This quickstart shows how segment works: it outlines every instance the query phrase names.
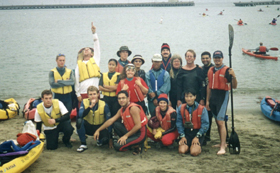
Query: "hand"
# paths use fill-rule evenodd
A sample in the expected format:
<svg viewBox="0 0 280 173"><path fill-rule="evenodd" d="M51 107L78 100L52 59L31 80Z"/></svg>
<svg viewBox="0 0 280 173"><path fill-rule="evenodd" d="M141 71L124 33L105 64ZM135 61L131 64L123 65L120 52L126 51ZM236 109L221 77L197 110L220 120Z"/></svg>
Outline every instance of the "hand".
<svg viewBox="0 0 280 173"><path fill-rule="evenodd" d="M79 100L77 101L82 102L82 96L80 96L76 98Z"/></svg>
<svg viewBox="0 0 280 173"><path fill-rule="evenodd" d="M55 82L56 84L58 80L55 80Z"/></svg>
<svg viewBox="0 0 280 173"><path fill-rule="evenodd" d="M98 132L100 131L96 130L93 137L95 141L96 139L96 142L99 138L100 133Z"/></svg>
<svg viewBox="0 0 280 173"><path fill-rule="evenodd" d="M135 79L135 84L137 84L139 86L143 85L142 84L140 79L139 77L136 81Z"/></svg>
<svg viewBox="0 0 280 173"><path fill-rule="evenodd" d="M125 135L121 137L118 141L119 144L121 145L125 145L126 143L127 137Z"/></svg>
<svg viewBox="0 0 280 173"><path fill-rule="evenodd" d="M88 107L93 108L94 107L97 101L95 100L97 99L92 99L91 101L91 105Z"/></svg>
<svg viewBox="0 0 280 173"><path fill-rule="evenodd" d="M182 103L179 99L177 102L177 107L179 107Z"/></svg>
<svg viewBox="0 0 280 173"><path fill-rule="evenodd" d="M127 84L124 84L123 88L121 89L124 90L128 90L129 88Z"/></svg>
<svg viewBox="0 0 280 173"><path fill-rule="evenodd" d="M204 100L200 100L199 104L203 106L205 106Z"/></svg>
<svg viewBox="0 0 280 173"><path fill-rule="evenodd" d="M160 130L156 132L156 136L155 134L154 137L156 139L161 139L162 137L162 130L161 132Z"/></svg>
<svg viewBox="0 0 280 173"><path fill-rule="evenodd" d="M154 98L153 103L155 106L158 106L158 102L156 98L155 100Z"/></svg>
<svg viewBox="0 0 280 173"><path fill-rule="evenodd" d="M180 142L179 140L179 145L187 145L187 140L184 136L183 138L181 138Z"/></svg>
<svg viewBox="0 0 280 173"><path fill-rule="evenodd" d="M209 101L206 101L206 108L209 112L211 110L209 106Z"/></svg>
<svg viewBox="0 0 280 173"><path fill-rule="evenodd" d="M155 135L157 131L156 129L153 129L152 134Z"/></svg>
<svg viewBox="0 0 280 173"><path fill-rule="evenodd" d="M108 85L103 85L104 88L108 87L106 86Z"/></svg>
<svg viewBox="0 0 280 173"><path fill-rule="evenodd" d="M233 76L231 77L236 77L236 76L233 69L231 67L229 70L229 74Z"/></svg>
<svg viewBox="0 0 280 173"><path fill-rule="evenodd" d="M48 123L52 125L54 125L56 123L55 119L48 119Z"/></svg>
<svg viewBox="0 0 280 173"><path fill-rule="evenodd" d="M113 139L110 139L109 142L109 148L112 149L113 147Z"/></svg>
<svg viewBox="0 0 280 173"><path fill-rule="evenodd" d="M196 136L192 141L192 145L200 145L199 140Z"/></svg>
<svg viewBox="0 0 280 173"><path fill-rule="evenodd" d="M150 98L154 98L156 96L154 92L148 94Z"/></svg>
<svg viewBox="0 0 280 173"><path fill-rule="evenodd" d="M93 22L91 22L91 26L92 34L95 34L96 30L96 28L93 24Z"/></svg>

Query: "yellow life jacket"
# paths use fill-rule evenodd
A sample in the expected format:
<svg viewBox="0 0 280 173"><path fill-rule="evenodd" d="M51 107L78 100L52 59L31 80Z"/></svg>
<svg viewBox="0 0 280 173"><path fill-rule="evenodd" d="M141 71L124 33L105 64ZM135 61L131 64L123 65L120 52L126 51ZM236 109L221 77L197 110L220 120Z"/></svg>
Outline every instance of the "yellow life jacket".
<svg viewBox="0 0 280 173"><path fill-rule="evenodd" d="M65 72L62 77L57 70L57 68L53 68L55 69L50 70L54 72L54 80L66 80L70 79L70 77L72 70L65 68ZM67 94L71 92L72 92L72 86L68 85L70 86L66 86L57 88L51 88L52 92L59 94Z"/></svg>
<svg viewBox="0 0 280 173"><path fill-rule="evenodd" d="M60 123L54 123L56 124L52 125L48 123L48 119L56 119L61 117L61 113L59 107L59 100L57 99L53 99L52 102L52 106L53 108L50 116L47 114L46 113L43 106L43 102L37 105L37 109L39 116L40 114L41 120L42 120L44 125L50 127L56 126Z"/></svg>
<svg viewBox="0 0 280 173"><path fill-rule="evenodd" d="M98 108L93 114L93 112L91 109L88 114L88 115L85 116L84 119L85 120L92 125L100 125L104 123L105 121L104 108L105 110L105 102L101 100L99 100L98 103ZM88 99L83 99L84 109L87 109L88 108L90 104L90 100L87 98Z"/></svg>
<svg viewBox="0 0 280 173"><path fill-rule="evenodd" d="M108 71L107 73L103 73L103 84L106 85L111 86L115 86L116 84L116 80L117 82L118 75L120 75L120 73L116 72L115 73L112 77L110 80L108 76ZM101 91L103 92L101 93L105 96L109 96L111 97L116 96L116 91L112 92Z"/></svg>
<svg viewBox="0 0 280 173"><path fill-rule="evenodd" d="M79 74L79 82L81 82L87 79L94 77L100 77L100 69L95 62L96 61L92 58L91 57L87 63L86 65L82 60L78 60Z"/></svg>

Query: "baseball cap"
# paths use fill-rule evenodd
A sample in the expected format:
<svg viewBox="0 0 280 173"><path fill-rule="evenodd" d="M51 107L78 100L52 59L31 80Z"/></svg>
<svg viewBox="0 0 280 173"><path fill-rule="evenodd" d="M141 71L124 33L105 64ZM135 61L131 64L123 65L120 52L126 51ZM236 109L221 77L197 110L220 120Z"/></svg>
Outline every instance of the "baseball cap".
<svg viewBox="0 0 280 173"><path fill-rule="evenodd" d="M223 58L223 53L219 50L215 51L213 54L213 58Z"/></svg>
<svg viewBox="0 0 280 173"><path fill-rule="evenodd" d="M154 54L152 58L152 61L162 61L162 58L160 54Z"/></svg>

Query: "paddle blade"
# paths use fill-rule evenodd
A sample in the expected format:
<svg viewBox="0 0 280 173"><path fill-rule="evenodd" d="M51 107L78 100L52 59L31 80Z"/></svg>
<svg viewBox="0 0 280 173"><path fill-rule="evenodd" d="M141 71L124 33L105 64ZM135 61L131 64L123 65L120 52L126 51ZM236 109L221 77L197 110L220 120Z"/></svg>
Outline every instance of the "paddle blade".
<svg viewBox="0 0 280 173"><path fill-rule="evenodd" d="M270 50L278 51L278 48L274 47L270 48Z"/></svg>
<svg viewBox="0 0 280 173"><path fill-rule="evenodd" d="M228 26L229 30L229 49L231 50L233 43L234 37L234 33L232 25L229 24Z"/></svg>
<svg viewBox="0 0 280 173"><path fill-rule="evenodd" d="M229 140L229 150L230 154L240 154L240 143L239 138L236 132L233 130L231 133Z"/></svg>

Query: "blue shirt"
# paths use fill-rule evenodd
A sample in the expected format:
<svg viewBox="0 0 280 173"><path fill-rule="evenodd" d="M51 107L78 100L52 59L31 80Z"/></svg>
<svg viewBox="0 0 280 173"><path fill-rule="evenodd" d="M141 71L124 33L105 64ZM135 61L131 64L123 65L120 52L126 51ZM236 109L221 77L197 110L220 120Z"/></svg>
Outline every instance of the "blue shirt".
<svg viewBox="0 0 280 173"><path fill-rule="evenodd" d="M203 111L201 117L201 128L200 128L198 133L200 133L202 135L207 132L207 131L209 127L209 122L208 113L205 107L204 106ZM184 128L182 116L180 110L182 105L181 105L177 108L176 113L177 111L177 119L176 124L178 132L180 135L183 134L185 134L185 128ZM196 102L195 101L194 112L197 109L199 104ZM190 113L193 112L192 107L187 106L187 108Z"/></svg>

